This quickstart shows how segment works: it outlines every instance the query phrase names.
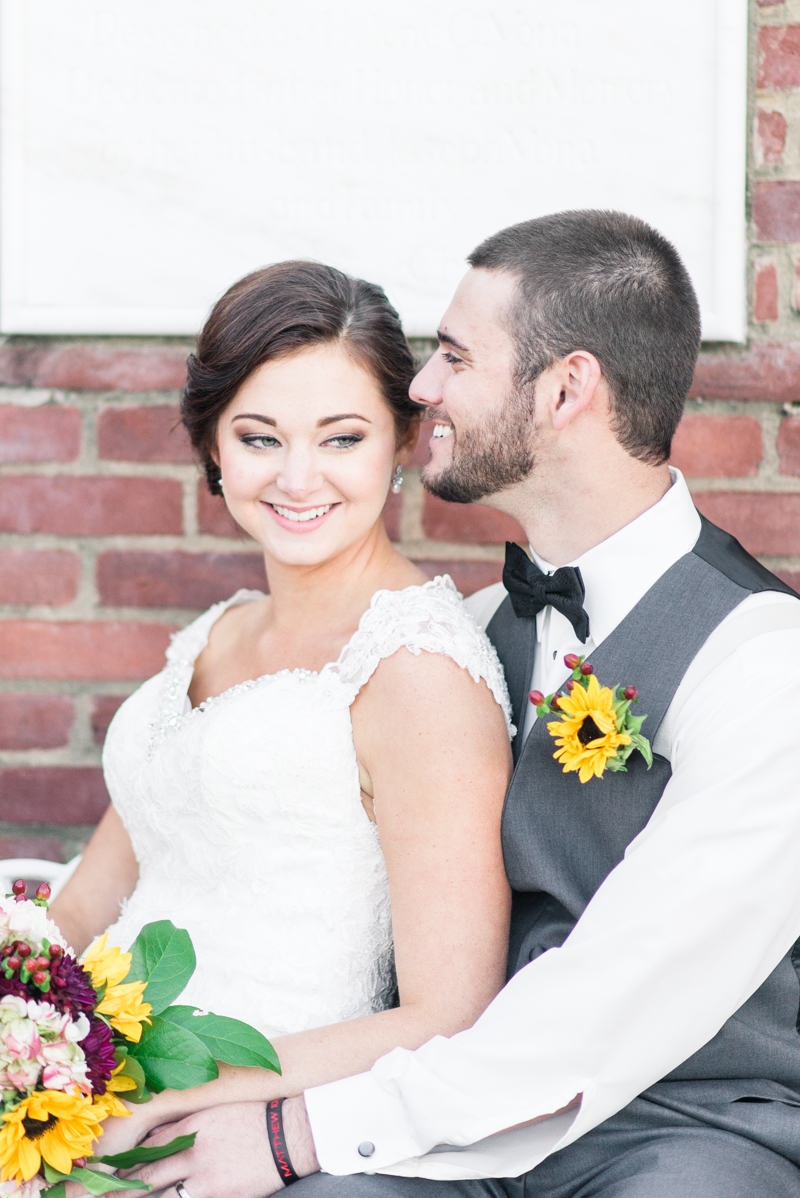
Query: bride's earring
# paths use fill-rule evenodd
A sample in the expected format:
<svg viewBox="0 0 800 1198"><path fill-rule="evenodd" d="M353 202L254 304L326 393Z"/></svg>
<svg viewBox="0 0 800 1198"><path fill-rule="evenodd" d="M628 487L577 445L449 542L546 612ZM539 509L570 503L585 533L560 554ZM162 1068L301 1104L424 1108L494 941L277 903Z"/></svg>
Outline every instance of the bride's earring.
<svg viewBox="0 0 800 1198"><path fill-rule="evenodd" d="M404 480L402 464L398 463L396 466L391 479L391 489L394 494L399 494L401 490Z"/></svg>
<svg viewBox="0 0 800 1198"><path fill-rule="evenodd" d="M221 476L217 481L218 481L218 485L220 492L220 493L224 495L223 484L223 480Z"/></svg>

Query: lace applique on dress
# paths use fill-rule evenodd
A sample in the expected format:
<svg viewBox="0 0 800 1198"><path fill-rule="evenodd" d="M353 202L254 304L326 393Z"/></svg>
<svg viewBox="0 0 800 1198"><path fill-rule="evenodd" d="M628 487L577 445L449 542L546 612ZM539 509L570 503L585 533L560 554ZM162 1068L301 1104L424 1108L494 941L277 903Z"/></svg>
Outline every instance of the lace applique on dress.
<svg viewBox="0 0 800 1198"><path fill-rule="evenodd" d="M342 651L337 663L324 669L335 670L344 683L352 685L356 692L366 683L382 659L390 656L403 646L416 655L423 651L448 655L476 681L484 679L503 712L510 737L517 732L511 720L511 706L502 668L494 647L463 605L462 598L449 575L442 575L420 586L411 586L399 591L380 590L373 596L370 607L361 618L358 630Z"/></svg>
<svg viewBox="0 0 800 1198"><path fill-rule="evenodd" d="M185 710L185 702L193 674L196 660L208 642L211 628L228 608L264 598L263 591L240 589L230 598L214 605L184 628L172 635L166 653L167 664L160 676L162 681L157 715L151 726L151 736L147 755L150 759L159 746L191 713L193 709Z"/></svg>

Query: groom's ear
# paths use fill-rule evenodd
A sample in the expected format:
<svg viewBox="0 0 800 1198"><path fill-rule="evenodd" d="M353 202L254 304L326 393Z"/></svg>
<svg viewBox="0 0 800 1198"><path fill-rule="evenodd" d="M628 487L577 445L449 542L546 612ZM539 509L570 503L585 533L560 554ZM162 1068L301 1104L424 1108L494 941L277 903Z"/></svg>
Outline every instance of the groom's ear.
<svg viewBox="0 0 800 1198"><path fill-rule="evenodd" d="M552 427L557 431L562 431L584 412L597 407L600 402L604 408L608 408L607 393L600 364L594 355L587 351L577 350L568 355L543 375L542 380L549 375L542 399L549 408ZM537 388L537 405L540 400Z"/></svg>

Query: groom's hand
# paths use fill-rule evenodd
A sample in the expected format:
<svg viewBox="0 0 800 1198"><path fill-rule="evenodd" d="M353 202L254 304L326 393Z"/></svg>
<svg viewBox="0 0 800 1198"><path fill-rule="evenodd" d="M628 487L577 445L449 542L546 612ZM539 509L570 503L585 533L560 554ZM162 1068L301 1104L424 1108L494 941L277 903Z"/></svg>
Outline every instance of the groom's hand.
<svg viewBox="0 0 800 1198"><path fill-rule="evenodd" d="M136 1179L151 1185L154 1191L164 1190L163 1198L178 1198L175 1184L182 1181L189 1198L266 1198L285 1187L275 1166L267 1135L266 1106L264 1102L223 1105L200 1112L159 1130L144 1142L149 1146L162 1146L177 1136L198 1133L194 1147L157 1162L134 1170L120 1171L120 1176ZM283 1109L284 1131L290 1157L297 1173L305 1176L319 1169L302 1097L285 1101ZM147 1191L125 1191L126 1198L143 1198Z"/></svg>

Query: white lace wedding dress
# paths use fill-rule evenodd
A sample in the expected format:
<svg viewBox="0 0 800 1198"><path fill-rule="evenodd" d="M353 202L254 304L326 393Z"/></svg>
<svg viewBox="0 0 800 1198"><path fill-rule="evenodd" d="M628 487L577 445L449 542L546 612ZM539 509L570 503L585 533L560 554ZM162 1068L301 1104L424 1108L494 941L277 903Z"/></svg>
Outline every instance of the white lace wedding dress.
<svg viewBox="0 0 800 1198"><path fill-rule="evenodd" d="M467 612L449 576L399 591L378 591L338 660L319 671L287 670L242 683L192 710L187 695L195 663L215 622L228 607L263 597L246 590L211 608L172 639L164 671L144 683L119 709L109 729L102 763L112 800L131 838L141 873L135 890L109 932L109 942L127 949L145 922L167 918L190 931L197 954L197 969L179 1001L251 1022L268 1035L297 1031L374 1012L391 1004L394 988L389 893L378 833L362 806L349 707L380 662L401 648L445 654L490 687L510 726L510 709L501 667L492 646Z"/></svg>

